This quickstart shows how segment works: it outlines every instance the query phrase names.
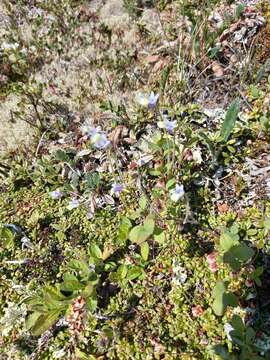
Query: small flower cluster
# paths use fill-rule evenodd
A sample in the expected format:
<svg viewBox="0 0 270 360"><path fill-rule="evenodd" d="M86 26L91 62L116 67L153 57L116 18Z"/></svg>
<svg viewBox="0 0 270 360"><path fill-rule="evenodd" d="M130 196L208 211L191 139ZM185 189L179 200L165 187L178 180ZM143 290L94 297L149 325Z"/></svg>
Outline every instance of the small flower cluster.
<svg viewBox="0 0 270 360"><path fill-rule="evenodd" d="M212 252L211 254L207 255L207 261L209 265L209 267L211 271L211 272L215 272L218 271L218 266L216 262L217 254L216 252Z"/></svg>
<svg viewBox="0 0 270 360"><path fill-rule="evenodd" d="M114 182L111 187L110 193L116 197L120 197L120 195L123 191L125 188L124 184ZM81 198L77 199L76 197L73 197L69 202L67 206L67 210L72 210L79 207L82 203ZM49 193L51 198L55 200L58 200L62 198L64 194L60 189L57 189ZM103 196L108 201L105 201L105 203L113 205L114 201L112 197L108 195ZM91 211L87 214L89 215L89 219L93 217L93 212Z"/></svg>
<svg viewBox="0 0 270 360"><path fill-rule="evenodd" d="M143 93L138 93L136 97L136 100L140 105L144 107L148 107L150 109L154 109L157 105L158 100L159 98L159 94L154 94L154 92L151 92L150 95L142 94ZM162 117L162 121L159 121L157 124L159 128L164 129L170 133L174 133L173 132L177 126L177 121L175 120L170 120L170 119L168 115L169 114L163 113Z"/></svg>
<svg viewBox="0 0 270 360"><path fill-rule="evenodd" d="M19 46L19 44L17 43L11 43L3 42L1 45L1 49L4 50L16 50Z"/></svg>
<svg viewBox="0 0 270 360"><path fill-rule="evenodd" d="M202 316L204 311L203 310L201 306L199 305L195 305L197 306L192 307L192 314L194 317L198 317Z"/></svg>
<svg viewBox="0 0 270 360"><path fill-rule="evenodd" d="M84 328L84 322L86 314L86 303L85 299L81 296L77 297L79 298L76 298L72 305L71 313L67 316L67 320L70 332L73 336L78 336L80 333Z"/></svg>

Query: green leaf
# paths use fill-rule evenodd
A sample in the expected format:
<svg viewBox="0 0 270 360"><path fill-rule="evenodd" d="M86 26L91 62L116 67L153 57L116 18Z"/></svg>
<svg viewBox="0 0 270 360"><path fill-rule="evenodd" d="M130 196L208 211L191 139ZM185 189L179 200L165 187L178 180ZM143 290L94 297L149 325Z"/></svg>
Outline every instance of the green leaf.
<svg viewBox="0 0 270 360"><path fill-rule="evenodd" d="M149 170L149 174L152 176L156 176L157 177L161 175L161 171L157 170Z"/></svg>
<svg viewBox="0 0 270 360"><path fill-rule="evenodd" d="M166 190L168 190L173 187L176 183L176 179L174 178L170 179L166 184Z"/></svg>
<svg viewBox="0 0 270 360"><path fill-rule="evenodd" d="M25 326L26 330L30 330L34 325L38 319L41 315L42 314L38 312L34 312L30 314L29 314L26 319L25 324Z"/></svg>
<svg viewBox="0 0 270 360"><path fill-rule="evenodd" d="M253 340L254 340L256 334L252 327L248 327L246 331L246 343L249 344L253 344Z"/></svg>
<svg viewBox="0 0 270 360"><path fill-rule="evenodd" d="M227 142L228 139L235 125L236 119L237 121L238 114L240 110L240 101L237 97L237 99L233 101L226 113L225 118L220 131L220 137L222 142Z"/></svg>
<svg viewBox="0 0 270 360"><path fill-rule="evenodd" d="M249 91L250 89L250 95L254 101L255 100L261 98L264 96L264 92L259 89L259 88L254 85L251 85Z"/></svg>
<svg viewBox="0 0 270 360"><path fill-rule="evenodd" d="M84 289L82 293L82 296L86 298L92 295L92 294L94 290L94 288L92 283L88 282Z"/></svg>
<svg viewBox="0 0 270 360"><path fill-rule="evenodd" d="M86 173L85 175L86 185L87 189L92 190L96 189L99 186L100 182L100 176L97 172L93 172L91 173Z"/></svg>
<svg viewBox="0 0 270 360"><path fill-rule="evenodd" d="M225 293L227 288L226 284L222 281L218 281L215 286L213 290L212 296L214 300L212 306L213 310L217 316L222 316L225 310L225 305L223 301L223 297Z"/></svg>
<svg viewBox="0 0 270 360"><path fill-rule="evenodd" d="M142 211L144 211L146 209L147 203L148 201L146 196L142 196L139 200L139 206Z"/></svg>
<svg viewBox="0 0 270 360"><path fill-rule="evenodd" d="M138 266L133 266L128 270L127 277L126 275L127 280L133 280L139 277L144 273L142 269Z"/></svg>
<svg viewBox="0 0 270 360"><path fill-rule="evenodd" d="M245 10L246 7L245 4L239 4L236 9L235 11L237 19L238 18L240 18L240 17Z"/></svg>
<svg viewBox="0 0 270 360"><path fill-rule="evenodd" d="M121 264L117 270L117 278L120 280L124 280L127 274L128 270L128 269L127 265L122 264L122 266Z"/></svg>
<svg viewBox="0 0 270 360"><path fill-rule="evenodd" d="M93 257L98 259L102 259L102 252L99 247L98 245L94 244L93 243L90 247L90 252Z"/></svg>
<svg viewBox="0 0 270 360"><path fill-rule="evenodd" d="M8 248L14 245L14 235L12 231L10 229L6 228L2 228L1 230L0 228L0 239L4 246L4 247Z"/></svg>
<svg viewBox="0 0 270 360"><path fill-rule="evenodd" d="M89 356L85 353L79 349L77 348L76 347L75 353L76 359L79 360L89 360Z"/></svg>
<svg viewBox="0 0 270 360"><path fill-rule="evenodd" d="M164 244L165 240L166 240L165 231L159 228L155 228L154 235L154 239L156 242L160 244Z"/></svg>
<svg viewBox="0 0 270 360"><path fill-rule="evenodd" d="M49 294L45 294L44 297L44 301L43 306L44 312L47 312L53 310L62 310L66 308L69 305L70 301L71 300L63 300L63 301L52 299ZM39 311L41 309L38 305L38 307L32 307L33 310L35 310Z"/></svg>
<svg viewBox="0 0 270 360"><path fill-rule="evenodd" d="M203 141L207 147L211 154L214 159L216 157L216 153L214 145L214 142L202 131L200 131L199 134L200 137Z"/></svg>
<svg viewBox="0 0 270 360"><path fill-rule="evenodd" d="M263 274L264 270L264 267L262 266L257 268L256 269L251 275L251 277L255 282L257 286L261 286L262 284L262 283L259 277Z"/></svg>
<svg viewBox="0 0 270 360"><path fill-rule="evenodd" d="M43 293L45 297L45 293L46 294L52 298L52 299L60 301L65 300L65 296L62 294L57 286L54 286L47 284L43 287Z"/></svg>
<svg viewBox="0 0 270 360"><path fill-rule="evenodd" d="M220 240L220 244L222 251L226 252L227 251L232 247L238 244L239 238L238 234L233 234L230 230L226 229L225 229L221 235Z"/></svg>
<svg viewBox="0 0 270 360"><path fill-rule="evenodd" d="M52 326L56 321L59 317L61 313L61 310L53 310L45 314L40 315L33 326L32 325L31 331L34 337L35 336L39 336L42 334Z"/></svg>
<svg viewBox="0 0 270 360"><path fill-rule="evenodd" d="M217 282L213 290L212 296L214 300L212 306L213 310L217 316L221 316L223 315L225 311L227 306L237 306L238 302L238 301L237 297L233 294L229 292L225 292L227 291L227 283L222 281L217 281Z"/></svg>
<svg viewBox="0 0 270 360"><path fill-rule="evenodd" d="M152 217L150 216L149 216L145 219L144 223L144 227L145 229L150 235L153 234L155 226L155 223Z"/></svg>
<svg viewBox="0 0 270 360"><path fill-rule="evenodd" d="M132 224L128 217L123 217L120 224L118 232L118 237L119 241L124 242L128 239L130 228L131 230Z"/></svg>
<svg viewBox="0 0 270 360"><path fill-rule="evenodd" d="M68 162L70 159L66 152L60 149L58 149L55 153L54 155L55 159L59 161Z"/></svg>
<svg viewBox="0 0 270 360"><path fill-rule="evenodd" d="M270 230L270 218L266 218L264 221L264 226L266 230Z"/></svg>
<svg viewBox="0 0 270 360"><path fill-rule="evenodd" d="M225 306L229 306L236 307L238 304L238 299L233 293L229 292L229 293L224 294L223 299L223 303L224 301Z"/></svg>
<svg viewBox="0 0 270 360"><path fill-rule="evenodd" d="M234 246L228 251L223 255L223 260L224 262L229 264L234 271L238 271L243 265L245 263L253 257L255 252L250 247L245 244L240 244L235 246Z"/></svg>
<svg viewBox="0 0 270 360"><path fill-rule="evenodd" d="M242 244L234 247L231 250L235 256L239 259L239 261L243 262L247 262L249 260L254 256L255 252L254 250L247 245L243 243Z"/></svg>
<svg viewBox="0 0 270 360"><path fill-rule="evenodd" d="M152 217L148 216L145 220L143 225L138 225L133 228L130 232L129 235L129 239L134 243L140 244L147 240L153 233L154 232L155 224L155 223Z"/></svg>
<svg viewBox="0 0 270 360"><path fill-rule="evenodd" d="M27 298L24 298L23 302L26 304L31 306L32 307L34 305L38 305L43 304L43 297L39 294L34 294L36 295L32 295L25 297Z"/></svg>
<svg viewBox="0 0 270 360"><path fill-rule="evenodd" d="M133 244L134 243L140 244L147 240L151 234L146 230L144 226L139 225L132 228L132 229L129 234L129 238Z"/></svg>
<svg viewBox="0 0 270 360"><path fill-rule="evenodd" d="M75 260L70 261L69 266L69 268L75 270L81 277L82 278L87 278L90 274L89 266L88 266L86 262L79 260L73 259Z"/></svg>
<svg viewBox="0 0 270 360"><path fill-rule="evenodd" d="M63 277L63 281L64 280L60 287L62 291L71 291L71 292L75 291L80 290L84 287L76 277L75 275L69 273L65 273Z"/></svg>
<svg viewBox="0 0 270 360"><path fill-rule="evenodd" d="M262 79L262 78L266 76L270 68L270 59L267 59L265 63L261 66L257 73L255 81L256 84L260 82Z"/></svg>
<svg viewBox="0 0 270 360"><path fill-rule="evenodd" d="M149 246L147 242L145 242L141 244L141 255L144 261L147 261L148 260L149 252Z"/></svg>
<svg viewBox="0 0 270 360"><path fill-rule="evenodd" d="M96 310L97 306L97 299L94 297L88 297L86 300L86 304L87 308L90 312L94 312Z"/></svg>
<svg viewBox="0 0 270 360"><path fill-rule="evenodd" d="M243 333L245 330L245 325L242 318L238 315L234 314L232 317L231 322L231 324L234 329L235 330L241 332L239 333Z"/></svg>
<svg viewBox="0 0 270 360"><path fill-rule="evenodd" d="M231 324L233 328L238 334L238 336L242 336L245 330L245 326L242 319L239 315L233 315L232 319L231 320Z"/></svg>
<svg viewBox="0 0 270 360"><path fill-rule="evenodd" d="M239 229L239 225L236 223L234 223L230 228L230 230L229 230L233 235L237 235L237 239L239 240L239 235L238 237Z"/></svg>

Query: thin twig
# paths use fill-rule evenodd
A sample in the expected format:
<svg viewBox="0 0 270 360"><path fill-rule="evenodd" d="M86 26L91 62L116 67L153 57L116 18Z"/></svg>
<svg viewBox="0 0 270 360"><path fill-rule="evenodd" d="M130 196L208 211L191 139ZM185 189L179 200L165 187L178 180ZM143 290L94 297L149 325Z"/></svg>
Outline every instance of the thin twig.
<svg viewBox="0 0 270 360"><path fill-rule="evenodd" d="M49 129L45 130L41 136L37 147L35 153L35 157L37 157L38 153L42 143L43 139L45 135L48 131L48 130Z"/></svg>

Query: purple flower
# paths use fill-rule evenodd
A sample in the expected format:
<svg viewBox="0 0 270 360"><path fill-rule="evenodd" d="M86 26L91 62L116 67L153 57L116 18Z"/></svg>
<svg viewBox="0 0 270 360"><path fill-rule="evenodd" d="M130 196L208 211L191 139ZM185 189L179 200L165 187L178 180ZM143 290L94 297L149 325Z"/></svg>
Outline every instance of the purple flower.
<svg viewBox="0 0 270 360"><path fill-rule="evenodd" d="M170 190L170 197L172 201L176 202L178 201L183 197L185 193L183 185L176 184L175 189Z"/></svg>
<svg viewBox="0 0 270 360"><path fill-rule="evenodd" d="M155 108L156 105L159 97L159 94L156 94L155 96L154 92L151 92L151 93L148 99L148 107L151 109Z"/></svg>
<svg viewBox="0 0 270 360"><path fill-rule="evenodd" d="M164 128L169 132L173 132L177 125L177 121L176 120L174 121L170 121L166 119L165 121L164 119Z"/></svg>
<svg viewBox="0 0 270 360"><path fill-rule="evenodd" d="M56 200L60 199L63 195L63 194L58 188L57 190L50 192L50 195L52 199Z"/></svg>
<svg viewBox="0 0 270 360"><path fill-rule="evenodd" d="M172 133L177 126L177 122L176 120L172 121L170 121L167 115L163 115L163 121L159 121L158 123L158 127L164 129L165 129L169 132Z"/></svg>
<svg viewBox="0 0 270 360"><path fill-rule="evenodd" d="M71 210L75 208L79 207L80 203L79 200L75 199L72 199L69 203L67 207L68 210Z"/></svg>
<svg viewBox="0 0 270 360"><path fill-rule="evenodd" d="M92 144L98 149L103 149L107 147L110 143L110 142L107 138L105 133L101 131L101 128L99 127L93 127L86 123L80 127L82 134L87 135L88 138L90 138Z"/></svg>
<svg viewBox="0 0 270 360"><path fill-rule="evenodd" d="M136 97L136 101L142 106L145 107L149 107L147 108L151 109L155 108L156 105L159 97L159 94L156 94L155 96L154 92L151 92L149 96L145 94L139 93L138 93Z"/></svg>
<svg viewBox="0 0 270 360"><path fill-rule="evenodd" d="M114 183L112 184L111 193L118 197L120 196L120 194L124 189L124 185L119 183Z"/></svg>
<svg viewBox="0 0 270 360"><path fill-rule="evenodd" d="M92 136L91 137L91 141L95 148L96 147L98 149L104 149L109 146L110 142L107 138L105 134L97 132Z"/></svg>
<svg viewBox="0 0 270 360"><path fill-rule="evenodd" d="M100 132L100 127L94 128L96 127L93 127L88 124L83 124L80 128L81 131L83 135L87 135L87 137L91 137L95 135L99 132Z"/></svg>

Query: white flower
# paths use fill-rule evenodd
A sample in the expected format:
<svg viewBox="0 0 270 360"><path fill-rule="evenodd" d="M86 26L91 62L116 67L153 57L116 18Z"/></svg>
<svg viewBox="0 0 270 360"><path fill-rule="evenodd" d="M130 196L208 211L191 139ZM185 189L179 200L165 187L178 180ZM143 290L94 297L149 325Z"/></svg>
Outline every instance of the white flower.
<svg viewBox="0 0 270 360"><path fill-rule="evenodd" d="M185 268L180 265L180 264L176 259L175 261L174 259L172 268L174 275L172 279L172 282L176 285L181 285L185 283L187 279L187 273Z"/></svg>
<svg viewBox="0 0 270 360"><path fill-rule="evenodd" d="M172 201L176 202L178 201L183 197L185 193L183 185L176 184L175 189L170 190L170 197Z"/></svg>
<svg viewBox="0 0 270 360"><path fill-rule="evenodd" d="M224 325L224 331L227 337L231 342L232 340L230 333L230 332L234 330L234 329L231 324L227 323Z"/></svg>
<svg viewBox="0 0 270 360"><path fill-rule="evenodd" d="M193 161L194 159L195 163L199 164L203 163L202 162L201 150L199 149L196 149L192 150Z"/></svg>
<svg viewBox="0 0 270 360"><path fill-rule="evenodd" d="M27 249L33 249L33 245L28 237L24 236L25 237L21 238L22 247L22 251L25 247Z"/></svg>
<svg viewBox="0 0 270 360"><path fill-rule="evenodd" d="M31 8L31 9L28 14L28 16L34 19L38 17L38 16L42 16L44 12L44 10L36 7L35 7Z"/></svg>
<svg viewBox="0 0 270 360"><path fill-rule="evenodd" d="M67 207L68 210L71 210L75 208L79 207L80 203L79 200L75 199L72 199L69 203Z"/></svg>
<svg viewBox="0 0 270 360"><path fill-rule="evenodd" d="M57 190L50 192L50 194L51 198L55 200L60 199L63 195L63 194L58 188Z"/></svg>
<svg viewBox="0 0 270 360"><path fill-rule="evenodd" d="M140 93L136 95L136 100L139 104L140 105L144 107L147 107L148 105L148 99L147 95Z"/></svg>
<svg viewBox="0 0 270 360"><path fill-rule="evenodd" d="M0 319L1 336L5 337L9 336L16 326L20 325L23 323L27 313L27 309L25 305L26 304L23 304L19 305L12 302L7 302L7 306L2 310L4 310L4 314Z"/></svg>
<svg viewBox="0 0 270 360"><path fill-rule="evenodd" d="M180 269L179 268L179 272L175 274L175 275L172 280L172 282L176 284L177 285L181 285L185 283L187 279L187 275L184 268Z"/></svg>
<svg viewBox="0 0 270 360"><path fill-rule="evenodd" d="M91 137L91 141L95 148L96 147L98 149L104 149L109 146L110 142L107 138L105 134L103 133L98 133L98 132L92 136Z"/></svg>
<svg viewBox="0 0 270 360"><path fill-rule="evenodd" d="M65 349L61 349L56 351L53 353L53 354L56 359L58 359L63 358L66 354L66 353Z"/></svg>
<svg viewBox="0 0 270 360"><path fill-rule="evenodd" d="M17 43L9 43L3 42L1 46L2 49L5 50L16 50L19 46L19 44Z"/></svg>
<svg viewBox="0 0 270 360"><path fill-rule="evenodd" d="M112 184L111 193L118 197L120 196L120 194L124 189L124 185L119 183L114 183Z"/></svg>
<svg viewBox="0 0 270 360"><path fill-rule="evenodd" d="M139 93L136 96L136 100L141 106L150 108L151 109L155 108L156 105L159 97L159 94L154 94L154 92L151 92L149 96L145 94Z"/></svg>

